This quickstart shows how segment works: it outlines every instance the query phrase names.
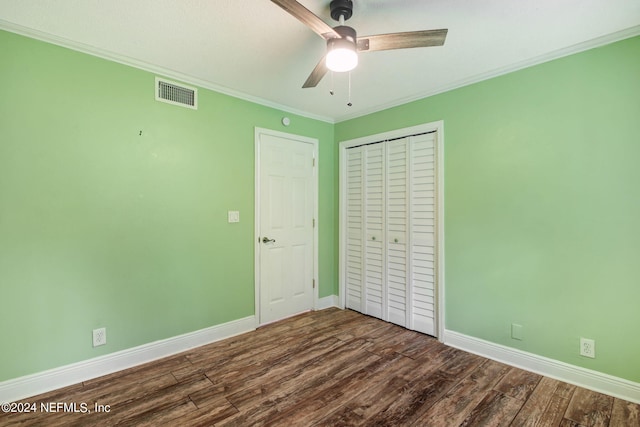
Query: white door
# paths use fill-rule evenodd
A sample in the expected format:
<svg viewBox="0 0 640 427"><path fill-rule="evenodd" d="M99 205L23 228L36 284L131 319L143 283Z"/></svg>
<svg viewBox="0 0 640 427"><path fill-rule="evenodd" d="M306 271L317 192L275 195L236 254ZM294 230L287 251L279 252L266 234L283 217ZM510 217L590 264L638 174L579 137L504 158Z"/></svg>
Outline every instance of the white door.
<svg viewBox="0 0 640 427"><path fill-rule="evenodd" d="M258 250L257 297L260 324L264 324L313 309L315 288L314 271L314 215L316 199L315 170L315 156L316 144L310 139L268 130L256 129L257 169L257 189L258 193L257 222Z"/></svg>

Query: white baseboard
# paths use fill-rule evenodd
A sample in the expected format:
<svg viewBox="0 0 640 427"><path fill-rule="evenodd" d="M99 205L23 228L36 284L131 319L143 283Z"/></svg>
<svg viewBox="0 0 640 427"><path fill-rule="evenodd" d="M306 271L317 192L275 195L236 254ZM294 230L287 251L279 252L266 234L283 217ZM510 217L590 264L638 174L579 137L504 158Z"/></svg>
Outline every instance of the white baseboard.
<svg viewBox="0 0 640 427"><path fill-rule="evenodd" d="M337 307L340 308L339 305L339 297L336 295L331 295L326 297L320 298L317 301L315 309L317 310L321 310L333 307Z"/></svg>
<svg viewBox="0 0 640 427"><path fill-rule="evenodd" d="M585 388L636 403L640 403L640 383L633 382L606 374L562 362L469 336L449 330L445 330L443 342L447 345L513 366Z"/></svg>
<svg viewBox="0 0 640 427"><path fill-rule="evenodd" d="M256 326L255 315L177 336L102 356L18 378L5 381L0 383L0 402L12 402L91 379L129 368L227 338L254 330Z"/></svg>
<svg viewBox="0 0 640 427"><path fill-rule="evenodd" d="M244 318L174 337L38 373L5 381L0 383L0 402L12 402L122 370L185 351L190 349L254 330L257 326L255 316ZM442 341L447 345L539 374L636 403L640 403L640 384L606 374L562 362L469 336L446 329ZM339 306L338 296L332 295L318 299L316 310Z"/></svg>

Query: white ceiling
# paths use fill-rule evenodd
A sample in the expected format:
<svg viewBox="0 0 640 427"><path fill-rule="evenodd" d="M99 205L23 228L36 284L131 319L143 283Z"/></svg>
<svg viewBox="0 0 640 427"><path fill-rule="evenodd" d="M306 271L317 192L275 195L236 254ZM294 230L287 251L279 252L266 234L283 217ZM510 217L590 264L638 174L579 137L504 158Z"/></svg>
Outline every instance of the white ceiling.
<svg viewBox="0 0 640 427"><path fill-rule="evenodd" d="M269 0L0 0L0 27L143 68L175 78L292 112L332 122L358 116L601 44L640 34L640 0L354 0L354 17L347 22L362 36L382 33L449 28L445 46L365 53L360 55L360 65L352 73L352 107L347 106L347 80L345 74L336 74L334 81L335 96L329 94L331 79L329 73L316 88L302 89L302 84L324 53L325 41ZM329 0L298 0L334 27L329 15Z"/></svg>

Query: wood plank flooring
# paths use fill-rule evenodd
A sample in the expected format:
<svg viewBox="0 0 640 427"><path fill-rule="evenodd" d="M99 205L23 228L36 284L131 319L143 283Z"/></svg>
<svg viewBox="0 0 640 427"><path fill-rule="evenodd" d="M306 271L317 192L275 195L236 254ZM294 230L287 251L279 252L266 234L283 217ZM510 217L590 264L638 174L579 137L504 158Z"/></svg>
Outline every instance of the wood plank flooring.
<svg viewBox="0 0 640 427"><path fill-rule="evenodd" d="M281 426L575 426L640 426L640 405L631 403L528 372L445 346L433 338L347 310L329 309L301 315L262 327L257 330L154 362L24 400L37 403L38 412L0 415L0 426L99 426L103 425L144 426ZM59 411L46 413L41 410L41 403ZM103 412L96 412L94 405L102 405Z"/></svg>

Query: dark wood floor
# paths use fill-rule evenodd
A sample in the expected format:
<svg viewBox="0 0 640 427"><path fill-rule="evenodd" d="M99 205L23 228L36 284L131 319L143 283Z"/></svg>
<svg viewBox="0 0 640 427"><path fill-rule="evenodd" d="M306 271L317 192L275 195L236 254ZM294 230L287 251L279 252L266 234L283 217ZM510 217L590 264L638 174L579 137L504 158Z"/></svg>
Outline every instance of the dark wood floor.
<svg viewBox="0 0 640 427"><path fill-rule="evenodd" d="M397 426L640 426L640 406L512 367L445 346L433 338L350 311L330 309L305 314L263 327L258 330L151 363L24 400L30 402L60 402L75 403L79 412L85 403L92 413L70 412L18 414L0 414L0 425L59 426L83 425L188 426L244 426L267 425L300 426L347 426L356 425ZM95 404L109 406L110 412L95 412Z"/></svg>

